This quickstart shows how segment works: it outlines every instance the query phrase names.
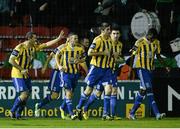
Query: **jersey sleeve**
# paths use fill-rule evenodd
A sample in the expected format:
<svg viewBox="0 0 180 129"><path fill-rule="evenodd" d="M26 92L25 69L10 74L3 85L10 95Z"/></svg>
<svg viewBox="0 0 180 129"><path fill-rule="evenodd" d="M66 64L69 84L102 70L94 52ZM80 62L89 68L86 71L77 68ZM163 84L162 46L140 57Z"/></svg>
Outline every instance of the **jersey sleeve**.
<svg viewBox="0 0 180 129"><path fill-rule="evenodd" d="M16 56L14 57L18 58L21 50L21 46L19 45L15 47L12 52L11 55Z"/></svg>
<svg viewBox="0 0 180 129"><path fill-rule="evenodd" d="M44 42L43 44L37 45L35 45L35 47L36 51L39 51L45 48L46 48L46 44Z"/></svg>
<svg viewBox="0 0 180 129"><path fill-rule="evenodd" d="M97 50L100 46L100 41L98 39L94 39L91 45L90 44L90 49Z"/></svg>

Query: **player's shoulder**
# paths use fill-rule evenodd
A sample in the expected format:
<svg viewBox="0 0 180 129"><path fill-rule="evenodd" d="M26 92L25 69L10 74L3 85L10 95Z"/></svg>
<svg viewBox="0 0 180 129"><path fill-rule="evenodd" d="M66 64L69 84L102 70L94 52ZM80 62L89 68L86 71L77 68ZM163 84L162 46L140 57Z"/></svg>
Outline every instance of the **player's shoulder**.
<svg viewBox="0 0 180 129"><path fill-rule="evenodd" d="M159 44L161 42L157 39L156 39L153 41L157 44Z"/></svg>
<svg viewBox="0 0 180 129"><path fill-rule="evenodd" d="M17 45L14 49L19 50L20 50L26 47L24 43L21 43Z"/></svg>
<svg viewBox="0 0 180 129"><path fill-rule="evenodd" d="M85 47L80 43L76 43L75 47L76 46L77 47Z"/></svg>
<svg viewBox="0 0 180 129"><path fill-rule="evenodd" d="M83 45L79 43L75 46L75 49L80 50L84 50L85 49Z"/></svg>
<svg viewBox="0 0 180 129"><path fill-rule="evenodd" d="M62 50L66 49L68 45L69 44L63 43L65 44L61 44L61 45L57 47L57 50L61 51Z"/></svg>
<svg viewBox="0 0 180 129"><path fill-rule="evenodd" d="M145 41L145 37L141 37L143 38L139 38L136 42L141 43Z"/></svg>
<svg viewBox="0 0 180 129"><path fill-rule="evenodd" d="M124 44L120 41L118 41L118 45L121 46Z"/></svg>
<svg viewBox="0 0 180 129"><path fill-rule="evenodd" d="M65 47L66 46L68 45L64 43L65 44L60 44L62 45L58 46L57 50L58 48L59 50Z"/></svg>
<svg viewBox="0 0 180 129"><path fill-rule="evenodd" d="M93 43L98 42L102 39L101 35L97 36L96 36L93 41Z"/></svg>

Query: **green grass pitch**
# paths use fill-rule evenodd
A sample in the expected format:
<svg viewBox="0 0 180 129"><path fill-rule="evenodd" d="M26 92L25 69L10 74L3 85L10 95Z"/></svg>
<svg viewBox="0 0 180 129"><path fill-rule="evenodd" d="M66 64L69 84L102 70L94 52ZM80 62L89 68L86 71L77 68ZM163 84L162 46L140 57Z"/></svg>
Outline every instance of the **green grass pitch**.
<svg viewBox="0 0 180 129"><path fill-rule="evenodd" d="M119 120L113 121L103 121L99 118L91 118L88 120L81 120L83 121L75 120L63 120L59 118L29 118L25 120L13 120L9 118L0 118L0 128L180 128L180 118L165 118L162 120L156 120L153 118L147 118L139 119L134 121L126 119Z"/></svg>

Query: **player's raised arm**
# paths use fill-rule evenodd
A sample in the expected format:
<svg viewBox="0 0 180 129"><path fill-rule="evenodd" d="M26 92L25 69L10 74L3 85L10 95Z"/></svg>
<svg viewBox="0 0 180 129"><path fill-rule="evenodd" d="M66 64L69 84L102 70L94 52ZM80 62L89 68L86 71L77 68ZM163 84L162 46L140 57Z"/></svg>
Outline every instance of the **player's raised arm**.
<svg viewBox="0 0 180 129"><path fill-rule="evenodd" d="M65 38L64 31L61 31L59 35L56 39L49 41L40 45L39 46L37 49L38 50L52 46L56 44L57 42L58 44L58 40L59 41L64 38Z"/></svg>

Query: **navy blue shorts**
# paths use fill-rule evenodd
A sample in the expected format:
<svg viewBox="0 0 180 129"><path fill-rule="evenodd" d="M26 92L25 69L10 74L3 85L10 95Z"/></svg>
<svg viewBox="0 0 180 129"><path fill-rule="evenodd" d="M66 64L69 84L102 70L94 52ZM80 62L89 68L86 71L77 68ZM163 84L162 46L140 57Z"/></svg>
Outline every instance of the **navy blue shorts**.
<svg viewBox="0 0 180 129"><path fill-rule="evenodd" d="M16 90L16 92L19 92L17 93L24 91L30 91L31 92L32 91L32 87L31 80L30 78L25 79L23 78L12 78L13 83Z"/></svg>
<svg viewBox="0 0 180 129"><path fill-rule="evenodd" d="M50 91L59 92L61 91L60 82L61 82L60 77L60 71L59 70L53 69L51 73L51 76L50 81L48 85L48 87Z"/></svg>
<svg viewBox="0 0 180 129"><path fill-rule="evenodd" d="M90 69L87 76L86 77L85 82L86 80L87 85L91 87L92 88L96 85L103 85L103 86L107 85L111 85L112 83L112 78L111 80L112 72L110 68L100 68L92 65L90 68Z"/></svg>

